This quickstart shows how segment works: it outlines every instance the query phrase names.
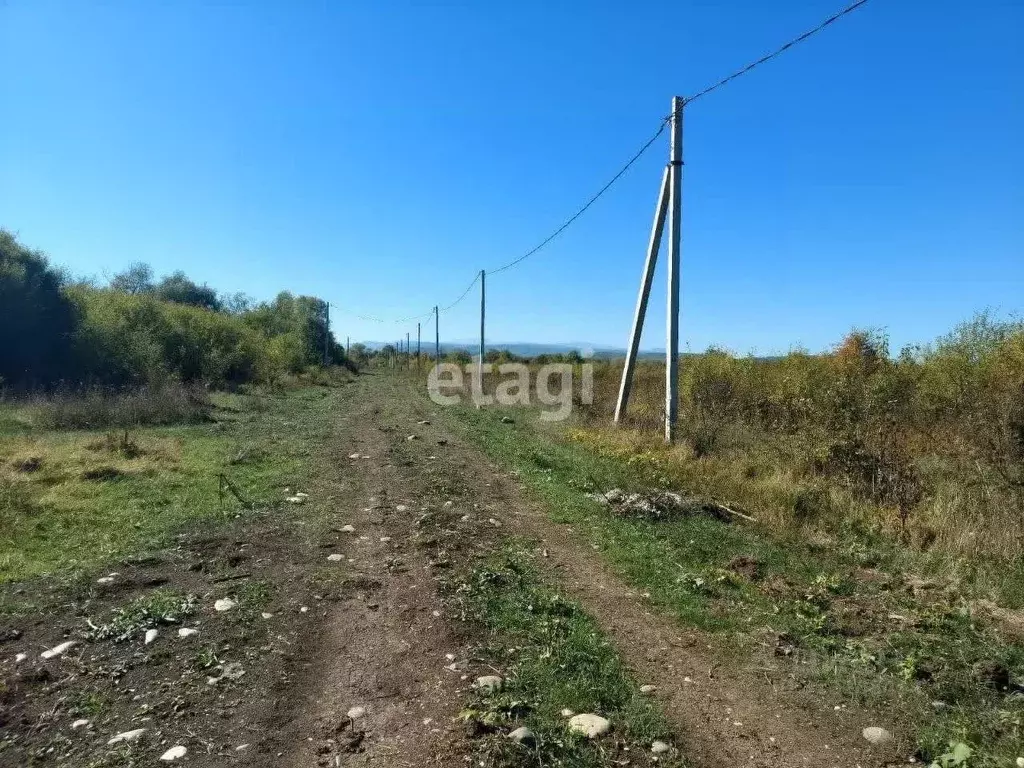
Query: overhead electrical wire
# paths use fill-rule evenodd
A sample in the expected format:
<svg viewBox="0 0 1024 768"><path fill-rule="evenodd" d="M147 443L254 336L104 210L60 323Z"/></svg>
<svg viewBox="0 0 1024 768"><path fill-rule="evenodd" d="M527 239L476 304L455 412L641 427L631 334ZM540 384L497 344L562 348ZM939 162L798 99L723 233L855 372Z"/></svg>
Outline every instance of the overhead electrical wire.
<svg viewBox="0 0 1024 768"><path fill-rule="evenodd" d="M622 178L625 174L654 143L663 132L673 116L669 115L662 119L657 130L610 180L590 198L571 216L556 229L531 249L509 262L485 272L491 275L502 272L515 266L537 253L549 244L573 224L617 182ZM703 97L744 75L825 29L836 21L864 5L869 0L858 0L826 19L817 26L788 41L782 46L690 96L683 99L684 105ZM356 317L368 321L384 323L390 322L401 323L433 316L434 309L426 314L392 320L350 313ZM437 310L439 314L451 309L462 301L481 277L478 272L467 288L454 302Z"/></svg>

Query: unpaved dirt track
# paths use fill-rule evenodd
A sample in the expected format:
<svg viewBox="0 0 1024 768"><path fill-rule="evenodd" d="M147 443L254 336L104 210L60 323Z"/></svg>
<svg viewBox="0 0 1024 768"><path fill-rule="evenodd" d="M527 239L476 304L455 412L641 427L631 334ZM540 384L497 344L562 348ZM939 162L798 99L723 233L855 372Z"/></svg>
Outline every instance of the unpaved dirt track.
<svg viewBox="0 0 1024 768"><path fill-rule="evenodd" d="M337 512L336 543L324 552L344 554L349 561L351 597L334 606L300 665L293 672L294 680L278 703L275 720L281 733L269 750L279 749L283 759L272 764L291 766L417 766L461 764L460 739L453 720L459 709L459 687L466 684L447 668L446 654L460 654L460 643L440 616L441 605L428 571L428 560L410 546L418 507L417 494L390 455L389 444L400 434L382 431L395 423L388 403L370 395L380 391L368 376L360 383L366 395L356 398L350 411L340 416L335 444L340 452L337 458L350 481L344 505ZM366 713L353 719L346 714L356 706ZM348 459L353 451L370 458ZM341 530L351 524L354 534Z"/></svg>
<svg viewBox="0 0 1024 768"><path fill-rule="evenodd" d="M348 481L347 501L337 512L338 525L353 524L357 534L338 533L336 550L353 559L353 597L333 607L292 678L279 694L271 727L278 729L263 751L275 766L385 766L464 765L469 750L453 721L469 683L446 668L446 652L465 658L461 640L443 615L427 556L409 543L416 537L416 520L428 491L424 478L446 477L460 488L461 501L501 524L500 532L537 539L550 553L544 561L555 584L577 600L598 620L640 682L656 682L660 704L679 734L679 747L694 767L803 768L872 768L904 762L893 755L873 754L859 735L865 723L832 710L810 714L764 677L747 671L716 668L716 655L706 649L711 640L660 615L610 571L587 543L525 498L514 478L443 427L445 416L406 381L384 375L361 377L352 410L340 416L335 446ZM365 706L367 715L350 724L345 715L351 706ZM369 455L370 459L348 459L351 452ZM459 530L460 536L474 537L472 530Z"/></svg>

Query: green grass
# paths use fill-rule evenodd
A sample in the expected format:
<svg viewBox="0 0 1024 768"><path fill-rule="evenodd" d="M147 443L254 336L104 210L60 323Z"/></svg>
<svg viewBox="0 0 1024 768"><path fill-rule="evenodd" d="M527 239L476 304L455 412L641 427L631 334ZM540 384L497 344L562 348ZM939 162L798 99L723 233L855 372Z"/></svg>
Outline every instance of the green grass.
<svg viewBox="0 0 1024 768"><path fill-rule="evenodd" d="M346 389L306 388L268 396L215 395L214 423L182 426L149 427L113 433L101 431L59 431L29 427L9 405L0 419L0 552L0 583L50 572L92 569L128 554L167 546L177 533L206 524L215 524L252 511L271 509L283 504L285 486L294 488L305 475L307 461L329 433L331 420L325 416L345 399ZM222 473L233 484L247 504L220 487ZM39 465L32 472L21 469L29 458Z"/></svg>
<svg viewBox="0 0 1024 768"><path fill-rule="evenodd" d="M485 627L488 639L478 652L505 680L500 692L478 695L475 703L461 716L488 735L476 742L475 764L492 768L531 764L572 768L591 768L621 764L622 759L632 756L631 765L644 765L642 756L656 738L671 743L671 735L657 707L640 693L612 646L589 615L540 580L527 547L513 542L480 563L456 590L455 598L464 617ZM562 709L598 714L611 720L614 736L592 741L570 733ZM537 737L532 749L512 742L503 734L525 724ZM678 756L663 756L658 765L682 766Z"/></svg>
<svg viewBox="0 0 1024 768"><path fill-rule="evenodd" d="M517 472L521 480L547 506L554 520L573 525L581 537L580 545L595 544L629 583L650 594L651 604L685 623L719 635L733 651L750 652L768 634L807 665L794 665L793 672L811 678L813 695L820 704L850 703L891 713L893 726L917 737L921 757L931 760L947 751L950 740L970 744L975 751L970 767L1006 765L1022 753L1024 697L992 687L990 669L1007 670L1016 683L1024 683L1024 648L971 615L972 598L943 583L914 597L904 586L904 569L913 565L913 558L867 531L851 529L842 541L821 541L795 528L783 535L752 526L727 524L699 517L657 523L620 518L585 494L617 487L629 490L651 489L667 482L657 462L627 462L538 429L520 412L514 425L500 423L501 409L444 411L453 426L481 445L498 463ZM729 569L730 562L739 555L757 559L759 576L753 581Z"/></svg>

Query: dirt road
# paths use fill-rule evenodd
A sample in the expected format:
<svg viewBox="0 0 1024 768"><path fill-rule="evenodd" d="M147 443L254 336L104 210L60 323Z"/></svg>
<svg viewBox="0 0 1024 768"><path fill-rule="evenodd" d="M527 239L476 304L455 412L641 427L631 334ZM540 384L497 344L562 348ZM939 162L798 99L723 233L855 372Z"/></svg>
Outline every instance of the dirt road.
<svg viewBox="0 0 1024 768"><path fill-rule="evenodd" d="M355 408L340 418L336 442L340 472L349 484L337 516L339 525L352 524L357 534L337 533L337 546L357 570L355 594L325 617L309 661L293 673L295 698L280 702L280 733L273 748L287 755L286 765L432 765L460 765L468 749L453 722L473 671L447 669L450 658L465 658L465 647L445 615L434 587L430 551L417 544L424 536L449 538L439 546L486 548L496 535L526 535L547 551L552 580L596 617L641 682L654 684L667 717L677 726L683 752L694 766L821 766L881 766L888 758L868 753L855 724L832 712L812 713L798 707L765 678L719 667L709 639L649 610L643 597L623 584L568 527L552 523L547 513L526 499L514 478L444 428L444 416L425 398L411 395L408 384L381 376L362 378ZM425 532L416 525L420 516L447 503L455 506L455 530ZM367 710L353 725L362 735L353 738L345 714L354 705ZM346 753L357 739L361 752Z"/></svg>
<svg viewBox="0 0 1024 768"><path fill-rule="evenodd" d="M672 729L677 750L693 768L873 768L905 762L906 756L871 753L860 735L861 724L845 711L810 711L797 705L780 676L728 661L715 649L716 640L661 614L610 570L592 543L528 497L515 475L466 440L459 415L441 411L405 378L369 373L340 390L302 392L296 397L333 404L329 410L300 410L263 417L273 430L309 430L310 414L327 413L332 432L301 473L303 496L182 533L170 548L105 564L117 572L99 579L96 573L13 584L10 603L29 607L0 618L0 642L8 642L0 691L0 766L49 764L111 768L152 764L166 749L187 749L181 764L196 766L397 766L518 765L519 751L495 764L481 758L477 736L457 715L474 702L473 681L495 671L473 649L485 638L459 615L451 599L451 583L512 537L528 542L545 579L591 614L639 684L649 684ZM598 764L653 765L650 739L629 744L613 734L614 746ZM38 657L63 639L71 642L61 657ZM522 750L522 766L536 764L535 753ZM146 627L160 627L153 644Z"/></svg>

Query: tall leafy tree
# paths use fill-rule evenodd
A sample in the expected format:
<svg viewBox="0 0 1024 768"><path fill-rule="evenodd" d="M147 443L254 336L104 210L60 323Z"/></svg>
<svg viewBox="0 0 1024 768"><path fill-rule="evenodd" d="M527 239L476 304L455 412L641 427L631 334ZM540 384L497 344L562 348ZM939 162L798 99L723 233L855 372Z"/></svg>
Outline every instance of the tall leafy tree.
<svg viewBox="0 0 1024 768"><path fill-rule="evenodd" d="M73 338L77 327L77 316L73 305L62 292L63 275L49 265L44 253L24 247L12 233L0 228L0 378L5 384L20 388L44 386L65 378L73 378L72 363Z"/></svg>

